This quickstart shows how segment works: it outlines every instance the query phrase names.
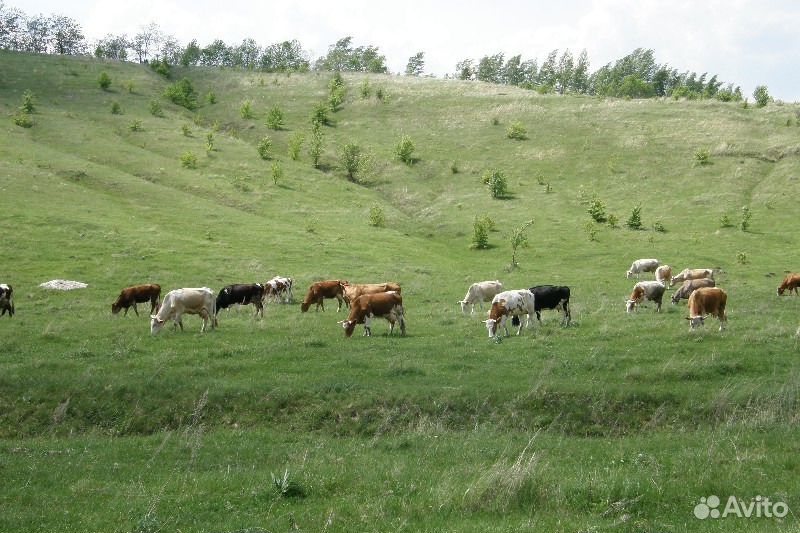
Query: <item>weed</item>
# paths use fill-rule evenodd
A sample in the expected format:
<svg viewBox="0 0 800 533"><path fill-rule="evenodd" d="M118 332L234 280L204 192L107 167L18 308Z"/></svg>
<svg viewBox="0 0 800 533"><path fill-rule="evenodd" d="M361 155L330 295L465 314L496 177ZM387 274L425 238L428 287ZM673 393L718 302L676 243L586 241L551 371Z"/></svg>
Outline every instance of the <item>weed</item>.
<svg viewBox="0 0 800 533"><path fill-rule="evenodd" d="M134 119L129 125L128 127L130 131L134 132L138 132L143 130L143 124L141 119Z"/></svg>
<svg viewBox="0 0 800 533"><path fill-rule="evenodd" d="M152 99L149 103L149 110L151 114L156 117L163 117L164 115L162 106L160 102L156 99Z"/></svg>
<svg viewBox="0 0 800 533"><path fill-rule="evenodd" d="M525 140L527 137L527 130L520 121L513 121L508 127L506 131L506 136L510 139L521 140Z"/></svg>
<svg viewBox="0 0 800 533"><path fill-rule="evenodd" d="M118 101L113 101L111 105L111 113L117 115L122 114L122 110L120 105Z"/></svg>
<svg viewBox="0 0 800 533"><path fill-rule="evenodd" d="M386 222L386 218L383 209L379 206L375 205L370 208L369 217L369 225L375 227L385 227Z"/></svg>
<svg viewBox="0 0 800 533"><path fill-rule="evenodd" d="M181 164L184 168L191 169L196 169L198 165L198 158L192 151L188 151L182 154L180 158Z"/></svg>
<svg viewBox="0 0 800 533"><path fill-rule="evenodd" d="M271 155L272 139L268 136L264 136L259 142L257 146L257 151L261 159L267 160L270 159Z"/></svg>
<svg viewBox="0 0 800 533"><path fill-rule="evenodd" d="M252 104L250 100L246 100L241 104L240 109L240 116L244 119L251 119L255 116L252 108Z"/></svg>
<svg viewBox="0 0 800 533"><path fill-rule="evenodd" d="M280 181L282 181L284 174L283 168L277 160L271 166L271 174L274 185L278 185Z"/></svg>

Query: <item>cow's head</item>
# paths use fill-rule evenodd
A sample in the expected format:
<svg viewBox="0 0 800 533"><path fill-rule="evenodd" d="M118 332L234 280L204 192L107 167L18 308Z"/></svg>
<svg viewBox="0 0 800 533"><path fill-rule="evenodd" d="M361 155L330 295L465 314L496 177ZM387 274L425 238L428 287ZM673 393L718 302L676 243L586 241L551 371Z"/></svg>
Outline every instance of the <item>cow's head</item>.
<svg viewBox="0 0 800 533"><path fill-rule="evenodd" d="M488 333L489 338L496 337L499 325L499 321L491 318L484 321L483 322L486 326Z"/></svg>
<svg viewBox="0 0 800 533"><path fill-rule="evenodd" d="M151 315L151 335L156 335L163 327L165 320L160 319L157 315Z"/></svg>
<svg viewBox="0 0 800 533"><path fill-rule="evenodd" d="M121 305L116 302L111 305L111 310L112 314L118 314L121 309Z"/></svg>
<svg viewBox="0 0 800 533"><path fill-rule="evenodd" d="M458 301L459 305L460 303L462 313L466 314L467 306L469 305L467 301L466 300Z"/></svg>
<svg viewBox="0 0 800 533"><path fill-rule="evenodd" d="M628 313L632 313L635 309L635 304L636 306L637 301L633 299L628 299L630 300L626 300L626 312Z"/></svg>
<svg viewBox="0 0 800 533"><path fill-rule="evenodd" d="M671 298L671 302L674 306L675 305L678 303L681 298L679 291L675 291L672 296Z"/></svg>
<svg viewBox="0 0 800 533"><path fill-rule="evenodd" d="M345 331L346 337L351 337L354 331L357 322L354 320L344 320L336 322L341 325Z"/></svg>
<svg viewBox="0 0 800 533"><path fill-rule="evenodd" d="M699 326L704 325L704 321L709 315L703 316L694 316L686 317L690 324L690 330L695 330Z"/></svg>
<svg viewBox="0 0 800 533"><path fill-rule="evenodd" d="M301 312L307 312L310 307L311 303L311 302L307 300L301 303Z"/></svg>
<svg viewBox="0 0 800 533"><path fill-rule="evenodd" d="M785 287L782 285L777 288L777 295L781 296L784 292L785 291Z"/></svg>
<svg viewBox="0 0 800 533"><path fill-rule="evenodd" d="M629 279L633 276L633 274L632 270L628 270L626 273L626 278Z"/></svg>

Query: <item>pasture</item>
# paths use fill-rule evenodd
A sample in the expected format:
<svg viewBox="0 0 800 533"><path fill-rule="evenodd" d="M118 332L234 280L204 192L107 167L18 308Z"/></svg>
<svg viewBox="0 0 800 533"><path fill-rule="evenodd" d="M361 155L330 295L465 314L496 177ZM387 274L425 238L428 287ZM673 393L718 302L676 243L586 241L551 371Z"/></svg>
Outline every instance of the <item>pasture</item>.
<svg viewBox="0 0 800 533"><path fill-rule="evenodd" d="M800 297L775 295L784 272L800 270L796 225L800 158L800 106L787 104L757 109L712 101L619 100L547 95L479 83L372 75L344 75L348 97L326 127L320 168L313 168L307 151L312 106L326 97L330 73L277 74L196 68L176 70L168 81L143 65L0 52L0 232L3 242L0 281L14 286L17 315L0 318L0 531L484 531L798 531L800 343L794 335L800 320ZM277 274L295 278L295 303L266 305L264 321L252 319L253 307L219 313L219 328L201 335L197 316L184 317L186 331L151 334L146 313L111 316L110 306L123 286L153 282L169 289L265 281ZM654 257L674 267L714 267L718 286L728 291L728 330L719 333L716 319L690 334L684 301L655 314L652 302L627 315L624 304L635 282L624 277L632 259ZM522 336L490 341L480 314L462 315L458 303L471 282L498 279L511 289L547 283L571 287L572 324L566 329L552 310ZM401 284L409 335L388 337L387 321L375 320L372 337L345 338L332 300L322 312L300 313L299 302L311 282L324 279ZM787 502L791 512L784 518L696 519L693 507L711 495ZM338 148L353 141L373 155L373 170L362 183L349 182L337 162ZM189 111L162 98L166 86L186 75L201 95L200 109ZM598 223L594 240L587 238L588 204L595 195L621 220L618 228ZM509 231L530 219L529 247L518 250L519 269L510 270ZM480 176L493 167L506 173L510 197L491 199ZM486 251L470 249L473 220L487 214L495 223ZM21 128L12 121L27 89L35 94L34 126ZM66 292L40 290L39 283L58 278L88 282L88 288ZM404 133L415 142L414 165L397 161L392 150ZM286 126L275 132L263 124L272 105L283 108ZM307 137L298 161L286 157L289 137L299 131ZM628 230L623 222L641 204L644 230ZM527 128L526 140L507 139L506 126L517 120ZM255 147L266 134L272 139L271 160L261 160ZM363 80L386 93L384 101L358 94ZM378 205L387 217L383 228L370 225L370 209ZM737 228L743 205L754 213L747 232ZM196 170L181 166L181 156L190 150L199 158ZM96 80L103 70L113 79L110 91L101 90ZM250 100L256 117L244 120L238 109ZM696 150L709 149L709 164L697 164ZM148 112L154 98L163 104L163 117ZM270 173L276 161L284 172L276 185ZM214 105L201 99L210 91L218 96ZM725 213L734 227L720 226Z"/></svg>

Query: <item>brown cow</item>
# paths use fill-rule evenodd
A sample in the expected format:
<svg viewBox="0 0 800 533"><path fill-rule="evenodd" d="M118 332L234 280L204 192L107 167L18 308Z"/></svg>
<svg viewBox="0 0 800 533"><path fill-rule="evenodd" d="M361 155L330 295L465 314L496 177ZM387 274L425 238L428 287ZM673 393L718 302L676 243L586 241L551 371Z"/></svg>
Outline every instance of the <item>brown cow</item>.
<svg viewBox="0 0 800 533"><path fill-rule="evenodd" d="M156 284L145 284L130 287L123 289L115 302L111 305L112 314L117 314L121 309L125 309L125 316L128 311L131 306L138 317L138 312L136 304L150 301L151 305L150 315L158 308L161 289L160 285Z"/></svg>
<svg viewBox="0 0 800 533"><path fill-rule="evenodd" d="M336 298L338 302L337 313L341 310L343 299L343 285L348 281L338 280L328 280L326 281L316 282L311 285L305 298L301 305L301 312L307 312L311 304L316 304L317 312L321 307L324 312L324 298Z"/></svg>
<svg viewBox="0 0 800 533"><path fill-rule="evenodd" d="M636 306L642 303L645 299L656 303L656 312L660 312L662 304L663 295L666 289L663 283L656 281L643 281L635 284L629 299L626 302L626 312L631 313L635 310Z"/></svg>
<svg viewBox="0 0 800 533"><path fill-rule="evenodd" d="M349 307L352 301L365 294L373 294L392 291L399 293L401 293L401 288L399 284L393 282L389 282L373 284L350 284L345 282L342 284L343 288L343 294L345 303Z"/></svg>
<svg viewBox="0 0 800 533"><path fill-rule="evenodd" d="M798 293L798 286L800 286L800 274L795 273L788 274L781 284L777 289L777 294L780 296L788 289L790 294L793 290L796 296Z"/></svg>
<svg viewBox="0 0 800 533"><path fill-rule="evenodd" d="M709 287L707 288L700 288L694 291L689 298L688 304L690 316L685 318L690 322L690 330L694 330L698 326L704 324L704 320L709 316L714 316L718 318L720 322L719 332L723 330L727 322L727 318L725 310L727 301L727 295L725 291L716 287Z"/></svg>
<svg viewBox="0 0 800 533"><path fill-rule="evenodd" d="M371 336L371 318L380 317L387 319L390 323L390 336L392 333L396 322L400 323L401 335L405 335L405 327L404 312L401 295L393 291L362 295L351 302L351 310L348 319L338 322L345 330L346 337L351 337L356 325L363 323L365 330L364 336Z"/></svg>

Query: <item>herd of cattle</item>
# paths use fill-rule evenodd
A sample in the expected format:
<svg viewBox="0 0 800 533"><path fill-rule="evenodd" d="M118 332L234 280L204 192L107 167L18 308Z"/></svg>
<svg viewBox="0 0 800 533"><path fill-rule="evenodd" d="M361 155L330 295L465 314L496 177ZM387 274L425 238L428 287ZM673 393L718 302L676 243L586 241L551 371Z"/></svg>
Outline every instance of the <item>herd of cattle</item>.
<svg viewBox="0 0 800 533"><path fill-rule="evenodd" d="M293 298L293 279L288 277L276 276L265 283L227 285L216 294L208 287L170 290L160 302L161 288L158 284L137 285L123 289L111 307L112 315L124 310L126 316L131 306L138 317L137 303L150 303L151 334L156 335L170 319L183 330L182 315L198 314L203 320L201 331L217 326L217 312L235 305L254 305L257 317L263 317L263 305L268 299L289 303ZM655 302L656 313L661 310L663 296L667 288L682 283L671 297L673 305L683 299L688 299L689 321L692 331L710 316L718 318L721 332L726 324L727 292L716 286L713 269L684 269L673 277L670 265L661 265L657 259L640 259L633 262L626 274L628 279L643 273L654 273L655 281L637 281L626 303L626 312L631 313L646 300ZM491 302L487 320L483 321L491 338L496 336L501 328L509 335L506 322L510 316L519 336L523 326L520 318L525 314L527 327L532 327L532 315L541 323L541 310L554 309L564 314L562 324L569 325L571 318L569 303L571 290L568 286L539 285L527 289L505 290L500 280L472 283L460 304L462 313L474 312L476 303L482 311L484 302ZM345 280L328 280L312 283L301 305L301 312L307 312L313 304L324 311L324 299L337 299L337 313L344 303L350 310L348 318L339 322L348 338L352 335L357 324L363 324L366 337L371 335L372 318L385 318L390 324L390 336L397 323L405 336L406 324L400 285L396 283L352 284ZM13 288L3 282L0 286L0 315L14 316ZM800 274L792 273L785 278L777 289L778 296L787 291L797 293L800 286Z"/></svg>

